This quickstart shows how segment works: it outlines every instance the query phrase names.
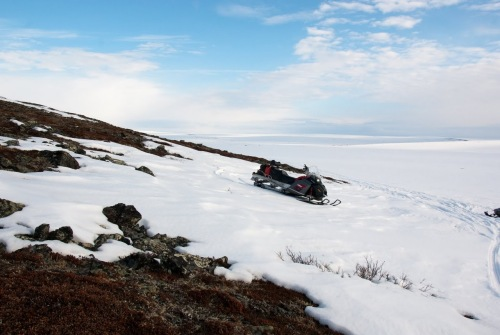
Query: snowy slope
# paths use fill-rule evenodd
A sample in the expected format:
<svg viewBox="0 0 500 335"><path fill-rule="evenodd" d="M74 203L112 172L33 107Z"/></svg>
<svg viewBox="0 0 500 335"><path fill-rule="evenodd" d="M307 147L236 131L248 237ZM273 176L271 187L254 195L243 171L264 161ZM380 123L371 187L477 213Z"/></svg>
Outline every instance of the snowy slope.
<svg viewBox="0 0 500 335"><path fill-rule="evenodd" d="M499 221L481 214L486 208L475 200L491 196L486 192L470 201L466 197L454 196L451 181L441 181L449 190L433 192L431 187L405 180L407 168L414 162L420 162L429 155L428 143L414 143L415 151L398 143L397 149L413 157L408 161L400 161L397 171L378 180L358 165L362 150L366 169L376 166L383 171L384 161L377 158L377 148L368 146L344 148L342 159L357 165L350 177L348 163L340 163L338 158L325 152L320 145L308 144L308 151L300 144L279 147L280 160L297 165L308 163L319 166L323 173L332 177L344 176L352 182L348 185L325 183L332 199L339 197L343 203L339 207L309 205L273 192L254 187L249 178L257 168L256 164L175 146L171 150L193 160L154 156L132 148L113 143L75 139L89 147L106 150L124 156L109 155L124 161L131 166L122 166L74 154L82 167L79 171L60 167L60 173L48 172L24 174L0 170L1 197L28 205L23 210L0 220L0 241L11 251L33 242L18 239L13 235L30 233L41 223L50 223L52 229L68 225L73 227L75 238L83 242L91 242L99 234L116 232L118 228L106 221L101 208L121 202L134 205L143 216L141 222L150 232L184 236L193 241L184 251L205 256L227 256L232 264L231 270L217 269L218 273L230 279L247 280L262 278L305 293L320 306L308 308L307 312L332 328L355 334L498 334L500 330L500 288ZM410 291L385 280L374 283L352 275L358 262L363 264L366 256L384 263L384 270L398 277L405 274L414 284ZM442 142L442 153L453 152L457 143L475 144L480 153L474 156L478 171L491 175L491 157L500 157L500 142L472 142ZM114 260L135 251L133 247L111 240L93 254L101 260ZM278 253L286 254L287 249L314 257L336 270L332 272L278 258ZM66 254L88 256L91 252L74 244L47 241L53 250ZM60 150L40 137L20 142L22 149ZM277 146L260 145L260 151L242 152L272 158ZM136 171L132 166L149 166L156 177ZM429 171L442 169L442 165L426 164ZM249 140L247 150L256 143ZM465 151L461 160L467 161ZM373 160L365 160L369 153Z"/></svg>

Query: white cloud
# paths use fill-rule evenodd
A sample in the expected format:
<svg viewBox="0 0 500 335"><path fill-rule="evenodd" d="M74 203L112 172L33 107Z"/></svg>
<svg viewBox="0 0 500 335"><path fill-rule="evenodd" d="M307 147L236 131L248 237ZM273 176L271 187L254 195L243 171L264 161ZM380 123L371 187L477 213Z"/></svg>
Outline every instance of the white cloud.
<svg viewBox="0 0 500 335"><path fill-rule="evenodd" d="M416 25L421 22L421 19L417 19L409 16L392 16L380 21L373 22L375 26L390 27L395 27L405 29L410 29L414 27Z"/></svg>
<svg viewBox="0 0 500 335"><path fill-rule="evenodd" d="M50 30L32 29L10 29L3 32L3 38L9 39L67 39L71 39L79 37L76 33L67 31Z"/></svg>
<svg viewBox="0 0 500 335"><path fill-rule="evenodd" d="M344 18L338 18L332 17L323 20L318 23L318 25L323 26L329 26L339 24L343 24L352 23L352 21L348 19Z"/></svg>
<svg viewBox="0 0 500 335"><path fill-rule="evenodd" d="M72 48L56 48L46 51L34 50L0 51L0 69L11 71L39 71L62 72L69 72L90 74L91 73L106 72L127 74L138 73L155 69L156 65L149 61L140 58L133 52L126 52L114 54L109 54L93 52Z"/></svg>
<svg viewBox="0 0 500 335"><path fill-rule="evenodd" d="M333 46L339 43L339 40L336 39L333 30L329 29L320 29L313 27L307 28L308 36L297 43L295 47L295 54L305 60L315 58L324 51L329 50Z"/></svg>
<svg viewBox="0 0 500 335"><path fill-rule="evenodd" d="M297 21L308 21L317 18L315 14L312 12L299 12L295 13L270 16L263 19L263 23L265 24L272 25L282 24Z"/></svg>
<svg viewBox="0 0 500 335"><path fill-rule="evenodd" d="M236 4L229 5L221 5L217 7L217 11L220 15L230 17L240 17L259 18L263 16L267 12L267 8L263 7L253 7Z"/></svg>
<svg viewBox="0 0 500 335"><path fill-rule="evenodd" d="M371 33L367 34L367 37L370 42L375 43L391 43L393 40L391 34L385 32L382 32L378 33Z"/></svg>
<svg viewBox="0 0 500 335"><path fill-rule="evenodd" d="M1 27L2 23L0 20L0 46L6 49L16 50L17 49L28 49L34 45L40 45L45 40L60 40L75 39L81 36L71 31L55 30L29 29L24 28L20 29L14 29L9 27L7 21L7 27Z"/></svg>
<svg viewBox="0 0 500 335"><path fill-rule="evenodd" d="M407 41L396 48L391 44L364 50L343 48L333 30L310 27L307 36L296 44L296 52L307 61L269 72L255 73L230 90L207 85L192 92L175 90L174 85L162 84L140 78L141 72L123 73L110 67L90 66L101 70L98 74L83 70L76 75L70 71L38 73L0 71L0 92L8 98L33 101L71 112L83 114L109 122L130 127L146 120L154 120L157 128L181 127L183 131L200 132L235 131L247 127L293 119L306 119L335 123L347 119L349 124L361 124L368 121L397 122L401 128L406 124L425 126L429 122L446 126L481 126L500 122L498 108L500 101L497 90L500 85L500 55L480 48L473 49L447 50L437 44L421 41ZM386 33L366 36L374 42L389 42L395 37ZM115 59L115 55L102 54L99 59ZM155 66L147 61L136 59L138 68L142 68L141 62ZM125 58L125 62L133 67L134 58ZM385 106L398 106L398 108L381 111ZM361 102L362 106L350 107Z"/></svg>
<svg viewBox="0 0 500 335"><path fill-rule="evenodd" d="M401 127L415 125L423 127L430 123L446 127L467 127L500 124L498 109L500 97L496 91L500 84L500 54L482 48L466 49L447 49L435 43L413 40L401 40L385 33L366 35L373 42L383 42L398 41L398 47L387 46L368 49L346 49L335 36L333 32L328 30L308 29L308 36L297 43L295 52L308 62L288 66L272 73L262 74L249 85L254 91L261 90L256 96L268 98L271 103L285 102L298 117L313 118L315 113L320 114L319 119L327 118L323 111L307 109L308 104L316 105L321 101L328 101L329 118L347 118L363 120L374 118L381 122L398 123ZM363 101L363 110L350 110L348 101L352 101L351 106ZM383 114L378 114L383 107L388 105Z"/></svg>
<svg viewBox="0 0 500 335"><path fill-rule="evenodd" d="M328 8L330 10L341 9L353 11L358 11L362 12L371 13L375 11L375 9L372 5L361 2L356 2L332 1L332 2L325 4L324 5L324 9Z"/></svg>
<svg viewBox="0 0 500 335"><path fill-rule="evenodd" d="M469 8L476 10L485 11L500 11L500 1L491 1L488 3L472 5Z"/></svg>
<svg viewBox="0 0 500 335"><path fill-rule="evenodd" d="M397 12L408 12L420 9L432 8L436 8L455 5L460 3L465 0L373 0L375 7L384 13Z"/></svg>

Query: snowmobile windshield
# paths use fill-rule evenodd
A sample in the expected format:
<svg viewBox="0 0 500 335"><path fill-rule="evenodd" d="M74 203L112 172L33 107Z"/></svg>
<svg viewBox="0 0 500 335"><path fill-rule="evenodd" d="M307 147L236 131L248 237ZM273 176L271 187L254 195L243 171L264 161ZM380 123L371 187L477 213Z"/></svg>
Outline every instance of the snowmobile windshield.
<svg viewBox="0 0 500 335"><path fill-rule="evenodd" d="M318 168L316 167L309 167L307 172L306 173L307 176L314 176L320 179L321 179L321 175Z"/></svg>

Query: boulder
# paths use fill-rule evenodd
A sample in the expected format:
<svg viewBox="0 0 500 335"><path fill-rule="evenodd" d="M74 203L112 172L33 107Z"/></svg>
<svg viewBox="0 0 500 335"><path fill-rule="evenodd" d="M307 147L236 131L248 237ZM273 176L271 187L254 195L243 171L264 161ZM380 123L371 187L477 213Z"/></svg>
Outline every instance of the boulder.
<svg viewBox="0 0 500 335"><path fill-rule="evenodd" d="M158 146L150 151L152 154L163 157L167 155L169 155L169 153L166 149L164 145L158 145Z"/></svg>
<svg viewBox="0 0 500 335"><path fill-rule="evenodd" d="M67 152L65 151L53 151L45 150L40 152L40 156L45 158L54 166L60 166L67 167L73 169L79 169L80 167L79 163Z"/></svg>
<svg viewBox="0 0 500 335"><path fill-rule="evenodd" d="M72 228L68 226L64 226L64 227L59 228L49 233L47 240L58 240L65 243L69 243L73 238L73 233Z"/></svg>
<svg viewBox="0 0 500 335"><path fill-rule="evenodd" d="M129 245L131 244L129 239L125 238L123 235L119 234L100 234L97 239L94 240L94 244L89 248L94 251L95 251L99 249L106 241L110 239L122 242Z"/></svg>
<svg viewBox="0 0 500 335"><path fill-rule="evenodd" d="M143 172L148 174L152 176L155 176L153 172L148 168L144 166L141 166L135 169L135 170Z"/></svg>
<svg viewBox="0 0 500 335"><path fill-rule="evenodd" d="M6 217L18 211L20 211L26 206L23 204L14 202L4 199L0 199L0 218Z"/></svg>
<svg viewBox="0 0 500 335"><path fill-rule="evenodd" d="M48 224L41 224L40 226L36 227L33 236L33 238L40 241L43 241L48 239L50 231L50 225Z"/></svg>
<svg viewBox="0 0 500 335"><path fill-rule="evenodd" d="M122 165L127 165L125 161L118 159L116 159L108 155L106 155L101 159L104 161L108 161L115 164Z"/></svg>
<svg viewBox="0 0 500 335"><path fill-rule="evenodd" d="M119 203L113 206L106 207L103 209L103 213L107 218L109 222L116 224L123 230L128 228L135 229L138 223L142 218L142 216L136 209L133 205L126 205L122 203Z"/></svg>
<svg viewBox="0 0 500 335"><path fill-rule="evenodd" d="M183 275L189 275L198 272L203 271L207 271L213 273L215 268L218 266L229 267L227 257L222 257L217 259L204 257L188 254L182 254L178 253L168 258L160 258L162 267L164 267L169 273Z"/></svg>
<svg viewBox="0 0 500 335"><path fill-rule="evenodd" d="M0 146L0 169L24 173L48 171L60 166L76 169L80 168L78 161L65 151L50 151L46 150L42 151L30 150L21 150L13 148Z"/></svg>

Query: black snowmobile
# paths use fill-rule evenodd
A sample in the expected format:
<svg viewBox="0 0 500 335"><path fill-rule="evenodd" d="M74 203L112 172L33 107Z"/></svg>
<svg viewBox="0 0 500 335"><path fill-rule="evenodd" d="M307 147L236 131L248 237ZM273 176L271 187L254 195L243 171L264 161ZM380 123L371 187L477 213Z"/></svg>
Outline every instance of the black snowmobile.
<svg viewBox="0 0 500 335"><path fill-rule="evenodd" d="M310 172L308 167L304 164L304 171L305 175L295 178L288 175L286 171L280 169L280 163L273 161L269 164L262 164L257 172L253 173L251 178L256 186L280 192L289 195L295 196L299 200L318 205L328 205L337 206L342 202L338 199L332 202L326 198L327 194L326 188L322 182L320 176L314 173Z"/></svg>

